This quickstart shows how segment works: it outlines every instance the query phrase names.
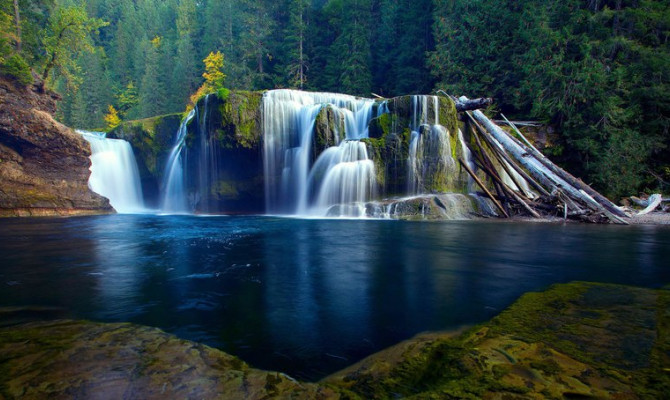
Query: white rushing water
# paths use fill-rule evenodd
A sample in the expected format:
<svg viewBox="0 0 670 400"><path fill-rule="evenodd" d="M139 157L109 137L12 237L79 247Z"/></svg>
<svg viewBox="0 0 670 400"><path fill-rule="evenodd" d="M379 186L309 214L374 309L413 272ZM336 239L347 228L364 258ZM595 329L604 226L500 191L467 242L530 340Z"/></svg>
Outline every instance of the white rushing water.
<svg viewBox="0 0 670 400"><path fill-rule="evenodd" d="M189 122L195 115L197 109L193 109L182 122L178 131L175 142L167 161L162 185L162 194L160 208L161 212L176 213L186 213L192 211L188 204L184 180L185 176L184 171L185 167L183 161L185 157L183 153L187 131L187 126Z"/></svg>
<svg viewBox="0 0 670 400"><path fill-rule="evenodd" d="M440 125L439 116L439 100L438 96L414 95L412 101L411 135L410 139L408 161L407 190L408 196L428 192L424 184L425 178L432 179L435 174L440 173L446 175L458 173L456 162L452 156L452 151L450 141L450 134L444 126ZM464 148L465 146L460 134L458 138ZM466 155L466 159L469 159L469 151Z"/></svg>
<svg viewBox="0 0 670 400"><path fill-rule="evenodd" d="M374 164L369 158L364 143L357 140L368 137L368 125L372 117L374 100L333 93L313 93L290 90L275 90L265 93L263 100L264 158L266 205L267 213L324 216L359 216L363 203L370 200L375 186ZM315 161L313 152L315 121L322 107L330 107L344 127L344 133L335 134L336 146L328 148Z"/></svg>
<svg viewBox="0 0 670 400"><path fill-rule="evenodd" d="M191 213L195 212L208 214L220 212L217 204L211 193L212 189L218 182L220 165L219 154L219 145L215 130L209 130L209 100L211 95L205 95L202 107L195 106L183 120L176 135L174 144L170 152L161 184L161 192L160 211L166 213ZM193 125L192 130L194 137L189 146L186 145L189 125Z"/></svg>
<svg viewBox="0 0 670 400"><path fill-rule="evenodd" d="M118 139L110 139L105 137L105 133L101 132L78 131L90 144L92 153L91 158L91 173L88 184L93 191L109 199L111 205L119 213L140 213L145 211L139 174L136 161L130 144L126 141Z"/></svg>

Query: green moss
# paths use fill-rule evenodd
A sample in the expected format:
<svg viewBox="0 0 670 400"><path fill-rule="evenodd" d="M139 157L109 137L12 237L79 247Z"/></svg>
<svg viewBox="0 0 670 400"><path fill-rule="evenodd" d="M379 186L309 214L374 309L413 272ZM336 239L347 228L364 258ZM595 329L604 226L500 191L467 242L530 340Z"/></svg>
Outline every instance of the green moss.
<svg viewBox="0 0 670 400"><path fill-rule="evenodd" d="M237 198L239 195L238 187L237 189L235 182L221 180L211 187L211 194L219 198L223 198L232 199Z"/></svg>
<svg viewBox="0 0 670 400"><path fill-rule="evenodd" d="M229 97L230 93L230 90L226 88L221 88L216 91L216 96L217 96L219 100L225 100Z"/></svg>
<svg viewBox="0 0 670 400"><path fill-rule="evenodd" d="M448 129L449 133L450 132L456 133L461 126L455 104L451 99L444 97L439 97L439 120L441 125Z"/></svg>
<svg viewBox="0 0 670 400"><path fill-rule="evenodd" d="M220 101L218 108L221 120L221 126L219 138L225 148L253 148L259 145L261 136L260 118L262 97L262 92L234 91L228 95L226 99Z"/></svg>
<svg viewBox="0 0 670 400"><path fill-rule="evenodd" d="M368 156L373 160L375 167L376 179L378 187L384 187L386 180L386 164L383 156L386 151L386 138L385 136L381 138L368 138L360 140L365 143L368 151Z"/></svg>

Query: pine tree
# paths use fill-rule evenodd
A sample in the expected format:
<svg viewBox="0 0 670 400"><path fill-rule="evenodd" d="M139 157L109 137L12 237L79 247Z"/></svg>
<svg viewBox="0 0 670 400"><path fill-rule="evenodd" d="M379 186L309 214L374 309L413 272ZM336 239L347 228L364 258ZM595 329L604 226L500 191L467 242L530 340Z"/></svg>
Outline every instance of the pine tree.
<svg viewBox="0 0 670 400"><path fill-rule="evenodd" d="M173 84L170 87L171 99L170 108L175 109L181 108L189 96L197 87L198 81L198 75L196 65L196 52L193 38L196 34L195 27L196 22L195 17L196 10L195 3L190 0L180 0L179 4L177 20L177 33L178 33L176 57L174 61L174 67L172 79Z"/></svg>
<svg viewBox="0 0 670 400"><path fill-rule="evenodd" d="M140 89L140 117L148 117L158 115L164 112L166 100L166 89L161 74L161 56L163 41L160 36L155 36L146 47L146 61L145 70Z"/></svg>
<svg viewBox="0 0 670 400"><path fill-rule="evenodd" d="M289 23L284 36L287 49L284 53L286 60L285 73L289 86L295 88L303 89L307 80L308 58L306 51L308 1L306 0L290 0L288 5L289 13Z"/></svg>

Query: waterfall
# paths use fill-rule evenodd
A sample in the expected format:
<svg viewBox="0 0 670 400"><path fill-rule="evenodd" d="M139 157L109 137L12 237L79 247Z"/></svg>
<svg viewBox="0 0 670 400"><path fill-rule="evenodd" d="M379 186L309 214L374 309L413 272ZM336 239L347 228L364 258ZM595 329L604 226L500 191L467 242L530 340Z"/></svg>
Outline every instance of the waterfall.
<svg viewBox="0 0 670 400"><path fill-rule="evenodd" d="M363 142L352 140L346 140L341 142L339 146L331 147L324 151L312 168L308 181L310 187L316 195L315 200L310 210L300 210L309 214L338 216L343 215L355 217L365 216L365 202L371 199L375 188L374 162L368 158L366 146ZM333 208L333 204L338 206Z"/></svg>
<svg viewBox="0 0 670 400"><path fill-rule="evenodd" d="M130 144L126 141L118 139L107 139L104 132L77 131L91 144L91 173L88 183L91 190L109 199L111 206L119 213L139 213L145 211L144 206L142 192L137 164Z"/></svg>
<svg viewBox="0 0 670 400"><path fill-rule="evenodd" d="M196 113L195 107L182 122L177 133L175 144L171 151L167 161L162 185L162 196L160 210L164 212L175 213L185 213L191 211L188 205L186 188L184 180L185 177L184 172L185 167L184 162L186 155L184 151L188 125Z"/></svg>
<svg viewBox="0 0 670 400"><path fill-rule="evenodd" d="M456 162L452 156L452 152L450 140L450 134L445 127L439 124L439 98L435 96L422 96L412 96L412 114L410 128L411 132L408 159L407 191L409 195L431 192L431 188L426 186L426 181L431 181L438 177L457 176ZM457 138L465 149L461 133ZM469 150L465 155L468 160ZM430 116L431 106L433 112Z"/></svg>
<svg viewBox="0 0 670 400"><path fill-rule="evenodd" d="M265 93L263 100L264 160L266 212L278 214L327 215L359 216L359 211L349 212L348 206L370 200L375 184L374 164L368 157L365 144L357 140L368 137L368 125L373 116L374 100L333 93L311 93L292 90L276 90ZM344 128L344 138L341 134L335 135L336 146L328 148L314 162L314 126L319 112L326 106L331 108Z"/></svg>
<svg viewBox="0 0 670 400"><path fill-rule="evenodd" d="M220 165L218 154L218 148L215 135L210 135L208 115L209 110L208 103L210 95L204 97L202 109L196 105L182 122L176 136L174 144L167 161L162 185L162 197L160 211L170 213L190 213L194 212L207 213L214 213L220 211L216 199L212 193L218 182ZM192 144L186 146L189 125L194 118L197 123L192 130L196 137Z"/></svg>

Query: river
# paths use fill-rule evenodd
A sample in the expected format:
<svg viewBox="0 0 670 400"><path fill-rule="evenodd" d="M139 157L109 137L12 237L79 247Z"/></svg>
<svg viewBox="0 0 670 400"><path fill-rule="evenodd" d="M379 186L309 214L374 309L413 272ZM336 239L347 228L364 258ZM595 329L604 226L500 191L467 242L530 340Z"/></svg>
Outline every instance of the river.
<svg viewBox="0 0 670 400"><path fill-rule="evenodd" d="M259 216L211 216L112 215L69 218L0 219L0 307L55 308L60 316L106 322L127 321L161 328L182 338L203 342L239 357L255 367L281 371L301 379L316 380L373 353L423 331L447 330L489 320L527 291L543 290L554 283L582 280L660 287L670 282L670 226L622 226L484 221L440 222L414 222L383 220L300 219Z"/></svg>

